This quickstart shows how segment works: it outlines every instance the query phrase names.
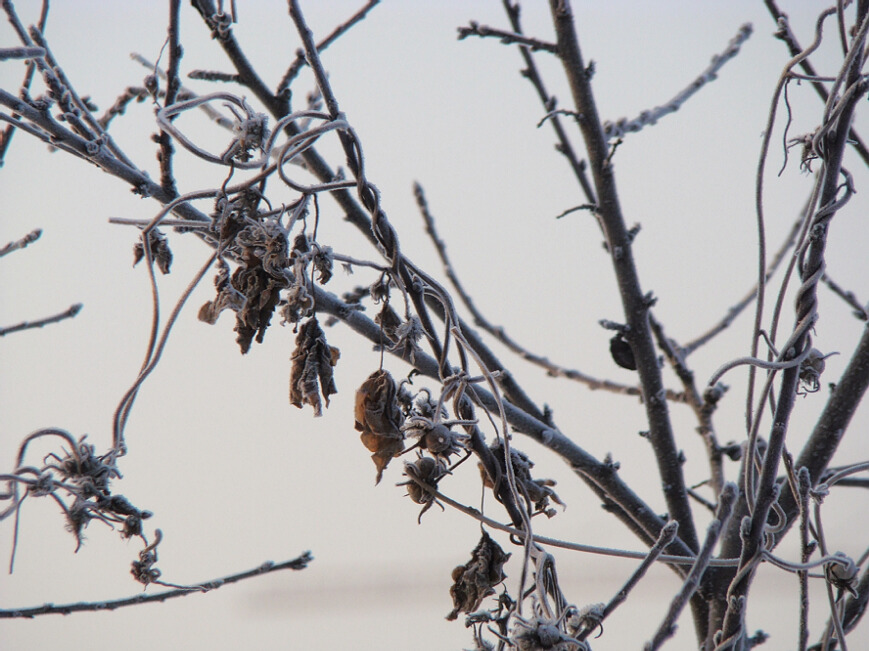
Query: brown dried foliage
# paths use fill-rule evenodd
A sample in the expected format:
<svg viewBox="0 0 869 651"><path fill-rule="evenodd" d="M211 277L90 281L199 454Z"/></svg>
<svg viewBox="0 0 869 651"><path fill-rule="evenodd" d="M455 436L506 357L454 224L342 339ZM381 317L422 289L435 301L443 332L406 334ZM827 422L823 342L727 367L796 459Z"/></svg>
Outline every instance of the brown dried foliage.
<svg viewBox="0 0 869 651"><path fill-rule="evenodd" d="M400 428L403 420L398 401L398 386L388 371L380 369L371 374L356 392L355 411L355 429L361 432L360 439L367 449L373 453L371 457L377 469L376 483L380 482L384 470L392 458L399 456L404 449L404 435Z"/></svg>
<svg viewBox="0 0 869 651"><path fill-rule="evenodd" d="M173 259L173 255L168 245L168 241L165 235L156 229L152 229L148 235L148 242L151 255L163 275L169 274ZM145 256L143 241L140 239L134 247L134 268Z"/></svg>
<svg viewBox="0 0 869 651"><path fill-rule="evenodd" d="M321 393L327 407L329 406L329 396L337 393L333 376L333 368L341 354L337 348L329 346L316 318L314 317L305 322L301 327L296 339L296 348L291 357L290 403L299 408L306 404L310 404L318 417L322 415Z"/></svg>
<svg viewBox="0 0 869 651"><path fill-rule="evenodd" d="M531 469L535 465L526 454L511 446L510 451L513 471L518 489L529 503L534 505L534 514L543 513L549 517L554 516L556 512L550 505L550 499L564 508L564 504L552 488L556 483L553 479L534 479L531 475ZM506 481L506 469L504 449L500 441L496 441L489 447L498 462L501 470L501 481ZM493 484L487 473L481 464L479 466L484 485L494 490Z"/></svg>
<svg viewBox="0 0 869 651"><path fill-rule="evenodd" d="M473 551L471 560L465 565L460 565L455 568L452 573L454 584L449 590L455 607L447 617L448 620L455 620L460 612L471 613L477 610L484 599L495 592L494 586L502 582L506 577L502 568L511 555L505 552L488 534L484 532L479 542Z"/></svg>

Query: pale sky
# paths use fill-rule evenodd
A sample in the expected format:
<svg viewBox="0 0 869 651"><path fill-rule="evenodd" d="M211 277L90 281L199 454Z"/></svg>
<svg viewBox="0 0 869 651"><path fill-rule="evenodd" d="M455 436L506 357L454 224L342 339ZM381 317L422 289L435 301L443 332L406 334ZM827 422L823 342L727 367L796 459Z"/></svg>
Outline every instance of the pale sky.
<svg viewBox="0 0 869 651"><path fill-rule="evenodd" d="M243 358L235 345L231 314L212 327L195 319L199 306L214 295L209 273L183 310L160 365L139 393L126 433L129 449L116 490L156 515L147 524L163 531L159 566L167 582L197 583L312 551L316 560L304 572L275 574L170 602L100 613L0 622L0 645L6 648L174 649L325 648L438 650L471 647L470 631L443 618L451 610L450 571L468 558L479 537L479 524L454 511L432 508L417 525L418 506L404 496L400 464L394 461L376 488L371 460L353 428L353 392L380 363L369 344L339 324L325 334L342 355L336 370L337 394L321 420L287 403L293 333L275 317L264 341ZM387 0L322 56L339 102L362 141L368 173L409 257L444 279L414 203L412 183L421 182L458 272L483 313L531 350L598 377L630 384L636 376L613 365L599 320L624 318L600 232L588 212L555 216L585 201L559 154L532 86L519 75L520 53L491 39L456 40L456 29L472 20L501 29L508 25L499 2ZM761 2L619 2L574 2L583 55L596 63L595 92L604 119L630 117L666 102L694 79L747 21L755 33L712 83L659 125L627 136L613 158L626 221L643 225L634 250L644 289L659 297L655 312L671 336L684 343L710 327L750 289L756 275L754 175L773 86L789 56ZM110 217L152 219L159 205L133 196L122 182L17 133L0 172L0 245L42 227L42 240L1 260L0 326L47 316L80 301L85 307L74 320L0 339L0 472L11 470L19 441L33 430L56 425L105 449L110 446L112 413L140 367L150 326L151 301L146 269L131 266L136 229L108 223ZM0 575L0 608L121 598L141 591L127 571L141 546L94 522L79 554L55 503L31 498L22 509L15 573ZM128 57L132 51L156 61L165 38L165 9L153 3L55 0L46 32L51 48L77 90L105 110L127 85L139 85L147 71ZM651 449L636 433L647 427L639 402L552 378L494 344L493 348L537 402L551 405L560 428L598 458L612 452L626 481L663 513ZM532 456L539 477L553 477L567 508L549 522L535 522L538 532L570 541L640 550L642 545L608 514L556 456L518 435L514 444ZM236 34L264 79L275 86L299 45L283 1L240 2ZM639 648L653 633L678 586L674 573L661 566L608 622L594 649ZM866 182L856 168L858 193L832 225L828 258L829 275L866 301L869 263L859 243L865 234ZM610 600L637 563L556 550L563 589L577 606ZM781 114L767 178L767 237L773 251L787 234L812 185L795 155L781 177ZM769 648L790 648L796 637L797 579L764 569L750 596L761 604L747 622L774 635ZM823 291L815 346L844 353L828 360L824 383L837 380L863 327L840 300ZM113 136L137 164L158 179L152 106L135 104L114 124ZM825 524L836 548L859 557L869 525L852 517L862 496L847 488L827 501ZM169 233L175 259L172 274L159 279L163 319L210 252L195 238ZM230 66L195 11L182 4L183 72L204 68L228 71ZM749 353L752 317L747 311L724 335L690 359L701 387L722 363ZM319 227L320 240L349 256L377 259L327 199ZM726 376L732 388L717 417L719 441L743 441L745 370ZM677 444L686 451L686 481L701 482L707 467L689 408L673 405ZM204 165L179 148L174 160L181 192L219 186L225 171ZM321 38L363 2L301 2L316 37ZM823 108L808 85L791 88L795 136L814 129ZM479 506L478 475L470 463L441 487L460 502ZM791 434L795 449L810 430L827 392L799 400ZM810 42L817 4L803 0L784 5L803 44ZM553 39L545 2L526 2L525 33ZM536 55L549 89L567 106L569 93L553 57ZM869 438L852 434L836 459L856 462L869 456ZM0 86L14 92L24 72L19 61L0 62ZM338 271L329 289L338 293L375 279L361 270L349 278ZM669 649L696 648L689 615ZM0 560L9 558L13 530L9 519L0 525ZM24 24L36 22L39 2L16 2ZM822 73L836 73L834 47L815 60ZM303 73L294 95L300 106L312 83ZM323 142L333 167L344 163L334 142ZM217 128L190 126L191 133L227 139ZM818 632L826 616L818 598L811 630ZM869 427L864 409L851 425L855 434ZM508 584L515 593L520 566L510 563ZM0 44L13 45L14 33L2 22ZM400 378L408 369L395 359L386 364ZM202 82L188 82L200 94L217 89ZM50 449L33 449L34 464ZM789 299L783 328L793 321Z"/></svg>

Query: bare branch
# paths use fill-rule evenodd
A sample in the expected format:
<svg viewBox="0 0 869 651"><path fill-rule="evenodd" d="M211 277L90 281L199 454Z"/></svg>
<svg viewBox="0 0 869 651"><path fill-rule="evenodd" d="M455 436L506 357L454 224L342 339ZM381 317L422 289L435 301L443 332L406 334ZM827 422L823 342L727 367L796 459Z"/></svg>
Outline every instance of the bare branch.
<svg viewBox="0 0 869 651"><path fill-rule="evenodd" d="M169 0L169 13L167 43L168 49L167 83L164 107L174 104L181 88L181 83L179 77L179 66L183 51L180 45L179 24L180 0ZM156 138L160 148L157 157L160 165L161 179L160 183L167 195L174 198L178 193L172 169L172 158L174 150L169 133L162 129Z"/></svg>
<svg viewBox="0 0 869 651"><path fill-rule="evenodd" d="M41 615L58 614L67 615L75 612L94 611L111 611L124 607L154 602L163 602L170 599L209 591L244 580L283 570L303 570L314 559L310 552L305 552L297 558L279 563L269 561L254 569L201 583L194 586L148 594L142 594L127 598L95 602L84 602L60 605L48 604L30 608L0 609L0 619L26 618L30 619Z"/></svg>
<svg viewBox="0 0 869 651"><path fill-rule="evenodd" d="M40 47L14 47L12 48L0 48L0 61L16 59L29 59L41 57L45 55L45 50Z"/></svg>
<svg viewBox="0 0 869 651"><path fill-rule="evenodd" d="M359 11L337 27L325 38L318 43L316 47L319 54L326 49L342 35L367 16L368 12L378 4L380 0L369 0ZM296 52L296 58L290 66L279 84L276 91L276 95L280 96L285 95L292 82L298 75L306 63L305 53L301 49Z"/></svg>
<svg viewBox="0 0 869 651"><path fill-rule="evenodd" d="M648 310L654 301L642 292L631 250L631 240L622 215L612 169L608 161L609 150L581 54L569 3L565 0L550 0L560 55L577 110L584 118L578 122L587 148L598 199L599 213L611 255L627 322L630 327L629 339L638 367L652 440L670 516L679 522L680 535L692 549L698 549L698 544L684 479L667 408L666 394L647 318Z"/></svg>
<svg viewBox="0 0 869 651"><path fill-rule="evenodd" d="M710 64L693 82L664 105L643 112L631 121L626 118L620 119L613 123L608 121L603 124L606 139L613 140L624 137L628 133L637 132L646 126L655 125L659 119L678 110L683 104L708 83L716 79L718 73L725 63L737 55L742 45L750 36L752 32L752 24L743 24L737 34L728 44L727 48L719 55L714 56Z"/></svg>
<svg viewBox="0 0 869 651"><path fill-rule="evenodd" d="M469 27L458 27L458 40L463 40L470 36L478 36L482 38L489 37L494 37L499 39L501 43L509 45L516 44L526 46L531 52L540 51L540 50L552 53L557 54L557 45L525 36L519 33L510 32L481 25L474 21L470 21Z"/></svg>
<svg viewBox="0 0 869 651"><path fill-rule="evenodd" d="M81 303L76 303L71 306L65 311L55 315L34 321L27 321L11 326L0 328L0 337L25 330L38 328L67 319L75 317L80 312L83 307Z"/></svg>
<svg viewBox="0 0 869 651"><path fill-rule="evenodd" d="M0 258L14 251L22 249L39 239L42 233L42 229L37 228L32 231L20 239L9 243L0 249Z"/></svg>
<svg viewBox="0 0 869 651"><path fill-rule="evenodd" d="M638 583L649 569L660 557L662 553L676 535L678 530L678 523L670 521L661 531L657 540L641 563L627 581L604 608L600 617L600 623L625 601L630 592ZM579 641L586 639L593 629L589 628L578 636Z"/></svg>
<svg viewBox="0 0 869 651"><path fill-rule="evenodd" d="M854 293L843 288L837 283L825 272L822 277L821 280L832 292L844 300L849 306L853 308L855 317L862 321L869 321L869 312L866 305L862 304L856 297Z"/></svg>
<svg viewBox="0 0 869 651"><path fill-rule="evenodd" d="M422 186L418 182L414 186L414 194L426 227L426 231L433 243L444 266L445 273L462 301L473 317L475 325L492 335L520 357L545 369L548 375L555 377L564 377L584 384L592 390L602 390L623 395L640 396L642 391L637 387L595 378L575 369L570 369L554 363L545 357L532 353L509 337L502 326L493 326L479 310L461 283L447 254L445 244L438 234L433 216L430 211ZM685 394L667 389L667 399L677 402L686 402Z"/></svg>

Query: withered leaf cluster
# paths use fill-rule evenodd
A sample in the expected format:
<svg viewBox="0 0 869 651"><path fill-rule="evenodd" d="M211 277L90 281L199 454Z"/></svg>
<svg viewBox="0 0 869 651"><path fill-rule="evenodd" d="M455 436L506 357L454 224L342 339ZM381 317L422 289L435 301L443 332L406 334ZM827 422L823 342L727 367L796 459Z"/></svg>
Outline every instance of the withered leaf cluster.
<svg viewBox="0 0 869 651"><path fill-rule="evenodd" d="M262 266L240 266L234 273L231 280L234 289L246 297L243 307L237 311L235 331L237 332L237 341L243 353L248 353L254 337L258 343L262 343L266 329L270 325L271 317L280 299L280 290L287 285L286 280L282 278L278 279L267 273Z"/></svg>
<svg viewBox="0 0 869 651"><path fill-rule="evenodd" d="M223 309L232 309L236 314L237 341L243 354L248 352L254 338L261 344L275 309L280 301L280 291L290 286L289 278L285 271L289 265L287 237L278 222L264 221L257 214L251 199L245 196L233 202L219 204L220 217L215 220L214 230L220 240L220 248L240 263L230 278L227 269L223 265L215 281L217 292L215 299L203 305L199 313L200 320L214 324Z"/></svg>
<svg viewBox="0 0 869 651"><path fill-rule="evenodd" d="M355 409L355 429L360 432L360 439L367 449L373 453L371 457L377 469L376 483L380 482L383 472L392 458L399 456L404 449L404 434L400 428L403 419L398 400L398 386L388 371L380 369L371 374L356 392Z"/></svg>
<svg viewBox="0 0 869 651"><path fill-rule="evenodd" d="M533 479L530 472L534 464L526 454L511 445L510 449L513 471L518 489L529 503L533 504L535 514L543 513L549 517L555 516L556 511L548 505L550 499L564 508L564 504L552 488L556 483L553 479ZM504 449L500 440L496 440L490 447L493 455L498 461L501 471L501 482L507 482L506 467ZM481 473L484 485L489 488L494 487L484 468L480 466Z"/></svg>
<svg viewBox="0 0 869 651"><path fill-rule="evenodd" d="M459 565L452 571L453 586L449 589L455 607L447 616L447 620L455 620L460 612L471 613L477 610L484 599L495 592L494 587L506 578L503 567L511 555L505 552L485 531L472 553L471 560L465 565Z"/></svg>
<svg viewBox="0 0 869 651"><path fill-rule="evenodd" d="M337 393L333 376L333 368L337 363L340 353L338 349L328 345L324 334L316 318L312 317L302 325L296 338L296 348L291 357L290 403L299 408L304 404L310 404L319 418L322 414L321 392L328 408L330 396Z"/></svg>
<svg viewBox="0 0 869 651"><path fill-rule="evenodd" d="M121 535L126 538L142 535L142 521L152 517L151 511L137 509L124 495L111 493L111 482L118 474L107 455L97 456L93 445L87 444L82 440L77 444L75 452L67 451L62 457L52 453L48 458L55 460L43 468L40 479L28 492L35 496L45 496L51 494L60 504L65 503L57 493L58 481L65 485L64 489L74 496L72 503L64 505L68 531L77 539L77 552L83 542L83 531L91 521L97 519L112 525L121 525Z"/></svg>

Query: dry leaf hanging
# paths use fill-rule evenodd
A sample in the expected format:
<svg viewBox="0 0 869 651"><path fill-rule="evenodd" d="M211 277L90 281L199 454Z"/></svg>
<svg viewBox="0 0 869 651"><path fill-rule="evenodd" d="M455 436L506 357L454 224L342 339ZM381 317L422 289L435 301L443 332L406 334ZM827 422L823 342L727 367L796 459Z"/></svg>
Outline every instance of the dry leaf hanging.
<svg viewBox="0 0 869 651"><path fill-rule="evenodd" d="M148 242L151 256L163 275L170 274L170 269L173 259L173 255L168 245L168 241L165 235L155 228L148 233ZM144 245L141 239L134 245L134 267L144 258Z"/></svg>
<svg viewBox="0 0 869 651"><path fill-rule="evenodd" d="M553 517L556 512L550 505L550 499L562 507L566 506L552 488L556 482L551 479L534 479L531 475L531 469L535 465L525 453L511 446L510 450L514 476L519 490L528 501L534 505L534 514L543 513L549 517ZM499 464L501 471L501 481L506 482L506 469L504 449L500 440L496 440L490 447L491 452ZM489 488L493 488L492 482L483 466L479 464L484 485Z"/></svg>
<svg viewBox="0 0 869 651"><path fill-rule="evenodd" d="M488 534L484 532L478 544L473 551L471 560L465 565L459 565L453 571L452 576L454 583L450 590L454 605L453 611L447 616L447 620L455 620L460 612L471 613L477 610L484 598L494 593L494 586L502 582L506 577L502 568L511 555L505 552Z"/></svg>
<svg viewBox="0 0 869 651"><path fill-rule="evenodd" d="M380 482L384 470L392 458L399 455L404 449L404 435L400 428L402 421L402 416L397 399L397 385L388 371L378 370L371 374L356 392L355 411L355 428L361 432L360 437L366 448L373 453L371 457L377 469L376 483Z"/></svg>
<svg viewBox="0 0 869 651"><path fill-rule="evenodd" d="M325 336L315 317L305 322L301 327L296 339L296 348L291 357L292 365L290 383L290 403L301 409L303 404L309 404L315 409L315 416L322 416L321 392L328 408L330 395L337 393L333 376L333 369L340 355L340 351L326 342Z"/></svg>

